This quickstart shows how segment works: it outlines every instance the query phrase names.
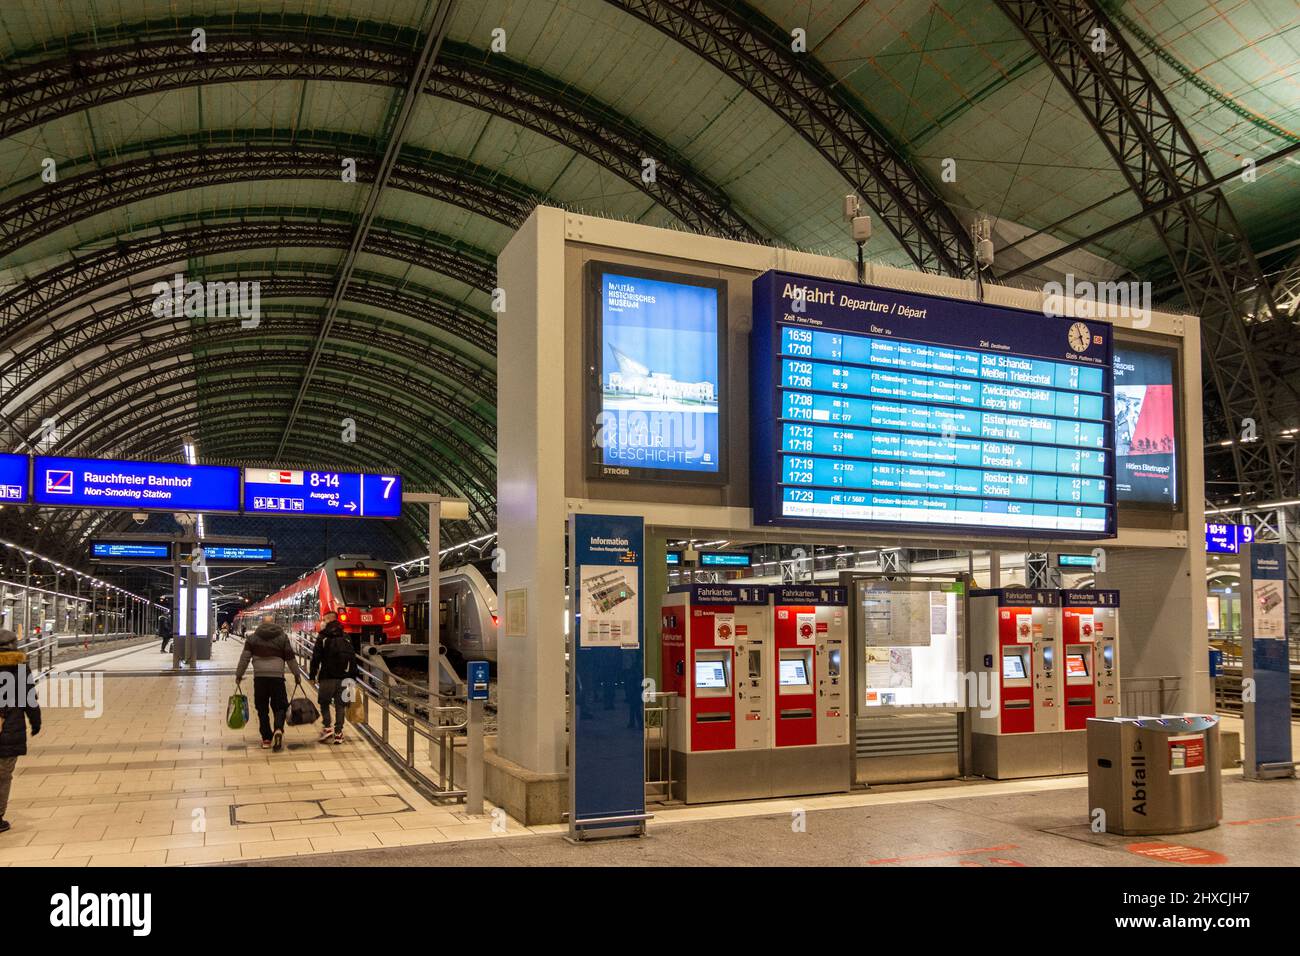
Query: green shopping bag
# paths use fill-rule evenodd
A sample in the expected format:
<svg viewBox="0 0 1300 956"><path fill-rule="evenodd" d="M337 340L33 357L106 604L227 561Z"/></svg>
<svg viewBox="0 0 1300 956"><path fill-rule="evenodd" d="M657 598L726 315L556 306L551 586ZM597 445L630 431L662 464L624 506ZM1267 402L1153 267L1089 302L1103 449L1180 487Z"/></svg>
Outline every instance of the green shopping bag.
<svg viewBox="0 0 1300 956"><path fill-rule="evenodd" d="M228 701L226 723L229 728L235 730L242 729L247 723L249 716L249 706L247 696L237 692L230 696Z"/></svg>

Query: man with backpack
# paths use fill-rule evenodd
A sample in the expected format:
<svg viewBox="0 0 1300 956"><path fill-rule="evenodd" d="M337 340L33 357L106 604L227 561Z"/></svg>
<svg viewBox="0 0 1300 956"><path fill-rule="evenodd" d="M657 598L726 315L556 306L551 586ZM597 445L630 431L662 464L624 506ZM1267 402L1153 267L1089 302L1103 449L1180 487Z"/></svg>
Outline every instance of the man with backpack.
<svg viewBox="0 0 1300 956"><path fill-rule="evenodd" d="M344 740L343 731L346 711L345 692L349 678L355 682L357 671L353 641L338 622L334 612L327 612L323 617L324 623L317 637L309 666L309 678L318 680L318 701L321 713L322 733L319 742L324 743L332 738L334 744L341 745ZM334 721L331 729L330 716L331 703L334 708Z"/></svg>

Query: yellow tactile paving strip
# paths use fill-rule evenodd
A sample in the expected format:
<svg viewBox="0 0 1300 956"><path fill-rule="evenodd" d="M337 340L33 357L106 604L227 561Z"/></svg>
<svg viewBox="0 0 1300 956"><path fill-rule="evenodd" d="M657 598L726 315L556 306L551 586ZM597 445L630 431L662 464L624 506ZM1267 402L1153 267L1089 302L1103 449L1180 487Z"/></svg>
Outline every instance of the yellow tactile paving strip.
<svg viewBox="0 0 1300 956"><path fill-rule="evenodd" d="M255 720L239 732L225 727L225 705L233 686L232 677L200 674L178 677L110 676L103 679L103 714L89 719L78 709L46 708L42 735L29 741L29 756L20 759L7 815L14 829L0 836L0 866L183 865L525 834L529 830L509 819L504 834L493 831L489 817L467 817L459 807L438 807L428 802L379 757L367 743L351 734L343 746L316 743L320 725L286 728L286 749L279 754L261 750Z"/></svg>

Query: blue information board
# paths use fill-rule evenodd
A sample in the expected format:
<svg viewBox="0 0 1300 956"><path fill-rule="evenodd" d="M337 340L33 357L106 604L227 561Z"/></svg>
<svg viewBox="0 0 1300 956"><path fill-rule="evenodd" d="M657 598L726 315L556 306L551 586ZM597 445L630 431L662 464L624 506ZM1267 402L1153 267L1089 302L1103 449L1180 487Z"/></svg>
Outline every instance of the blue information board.
<svg viewBox="0 0 1300 956"><path fill-rule="evenodd" d="M1283 545L1252 542L1249 549L1250 590L1242 598L1251 602L1251 633L1244 636L1243 653L1249 655L1243 675L1255 681L1255 701L1245 702L1247 727L1246 774L1249 778L1260 765L1286 763L1292 759L1291 719L1291 676L1286 606L1286 551Z"/></svg>
<svg viewBox="0 0 1300 956"><path fill-rule="evenodd" d="M0 454L0 503L10 503L25 502L28 498L29 482L29 456L17 454Z"/></svg>
<svg viewBox="0 0 1300 956"><path fill-rule="evenodd" d="M643 829L645 810L645 777L642 684L644 677L644 647L642 597L644 590L644 521L641 517L576 514L571 517L570 536L577 609L570 676L572 708L570 747L570 833L600 837L600 831L624 831L630 826ZM585 819L611 822L584 824Z"/></svg>
<svg viewBox="0 0 1300 956"><path fill-rule="evenodd" d="M488 661L468 661L467 666L467 687L469 700L488 701L490 692L490 686L489 682L490 668Z"/></svg>
<svg viewBox="0 0 1300 956"><path fill-rule="evenodd" d="M751 503L756 524L852 529L879 526L1052 537L1095 538L1113 536L1116 527L1111 327L1106 323L1066 319L994 306L837 282L771 271L755 280L751 347Z"/></svg>
<svg viewBox="0 0 1300 956"><path fill-rule="evenodd" d="M274 561L274 549L270 546L203 545L204 561L219 563L268 563Z"/></svg>
<svg viewBox="0 0 1300 956"><path fill-rule="evenodd" d="M138 510L217 512L239 512L239 469L234 467L38 456L34 459L33 494L35 502L40 505L112 508Z"/></svg>
<svg viewBox="0 0 1300 956"><path fill-rule="evenodd" d="M148 560L169 563L171 559L171 544L167 542L95 541L91 541L91 558L101 560Z"/></svg>
<svg viewBox="0 0 1300 956"><path fill-rule="evenodd" d="M1241 545L1253 541L1254 530L1252 526L1221 523L1207 523L1205 536L1206 548L1206 553L1240 554Z"/></svg>
<svg viewBox="0 0 1300 956"><path fill-rule="evenodd" d="M392 518L401 517L402 483L401 476L287 469L245 468L243 502L245 513L273 515Z"/></svg>

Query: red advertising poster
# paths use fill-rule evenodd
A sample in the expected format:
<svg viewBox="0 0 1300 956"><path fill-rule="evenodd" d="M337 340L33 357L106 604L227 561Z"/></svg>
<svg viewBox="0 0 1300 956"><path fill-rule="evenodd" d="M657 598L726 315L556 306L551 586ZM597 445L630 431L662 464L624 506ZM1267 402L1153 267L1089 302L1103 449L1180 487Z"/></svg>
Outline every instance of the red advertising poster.
<svg viewBox="0 0 1300 956"><path fill-rule="evenodd" d="M1205 743L1204 734L1186 735L1173 736L1168 739L1170 774L1205 772Z"/></svg>

